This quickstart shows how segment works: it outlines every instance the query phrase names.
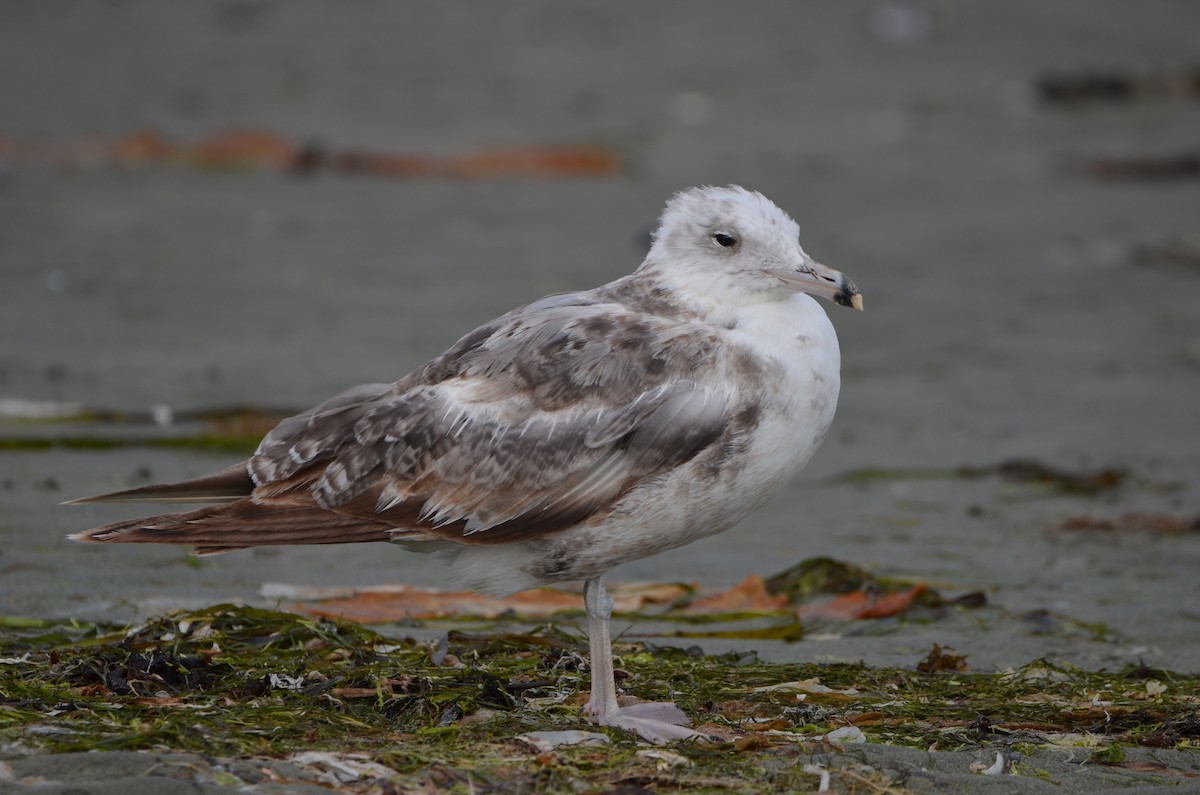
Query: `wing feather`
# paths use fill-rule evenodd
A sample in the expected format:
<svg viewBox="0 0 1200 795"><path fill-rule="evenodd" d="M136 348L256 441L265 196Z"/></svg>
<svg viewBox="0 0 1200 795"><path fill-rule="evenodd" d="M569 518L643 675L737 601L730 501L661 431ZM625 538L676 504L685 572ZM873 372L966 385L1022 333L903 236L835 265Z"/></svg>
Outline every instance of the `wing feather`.
<svg viewBox="0 0 1200 795"><path fill-rule="evenodd" d="M721 368L718 342L708 328L641 312L584 293L546 298L473 331L425 367L396 383L358 386L280 424L268 434L246 466L255 490L227 508L190 516L190 540L209 551L283 541L291 534L301 543L328 543L343 531L349 541L378 536L381 527L393 539L448 539L471 544L505 543L551 533L605 514L636 484L684 462L728 432L734 396L699 384L695 374ZM142 532L131 522L119 528L120 533Z"/></svg>
<svg viewBox="0 0 1200 795"><path fill-rule="evenodd" d="M638 481L686 460L717 438L727 427L731 398L694 382L694 374L711 365L717 345L708 329L592 301L561 297L515 312L472 334L416 375L385 390L377 386L318 407L308 421L294 423L274 437L260 450L301 449L310 465L311 499L326 509L366 519L395 523L399 533L410 531L474 543L499 543L564 528L605 511ZM300 471L289 462L277 461L254 471ZM317 437L315 445L303 444L310 435ZM289 486L284 495L303 493ZM339 434L327 433L336 423Z"/></svg>
<svg viewBox="0 0 1200 795"><path fill-rule="evenodd" d="M372 540L450 540L465 544L494 544L531 539L604 517L632 490L709 449L730 445L744 433L737 418L749 395L731 392L738 351L682 309L668 304L653 283L639 284L637 274L597 291L551 296L509 313L469 333L427 365L395 383L359 385L275 426L246 463L209 477L115 496L162 499L197 495L228 503L199 511L113 524L81 535L81 540L178 541L210 553L262 544L329 543Z"/></svg>

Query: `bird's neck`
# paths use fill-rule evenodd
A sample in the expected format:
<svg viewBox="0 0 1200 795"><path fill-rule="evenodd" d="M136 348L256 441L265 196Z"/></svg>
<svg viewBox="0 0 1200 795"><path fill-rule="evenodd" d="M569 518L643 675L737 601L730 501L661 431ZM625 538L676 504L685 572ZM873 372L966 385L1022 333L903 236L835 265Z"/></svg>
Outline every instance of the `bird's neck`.
<svg viewBox="0 0 1200 795"><path fill-rule="evenodd" d="M713 272L711 268L689 267L675 263L669 270L661 267L652 259L648 259L636 272L614 284L628 281L630 287L641 293L668 296L678 315L686 314L716 326L728 326L744 310L788 300L790 293L771 290L747 290L745 279L734 273Z"/></svg>

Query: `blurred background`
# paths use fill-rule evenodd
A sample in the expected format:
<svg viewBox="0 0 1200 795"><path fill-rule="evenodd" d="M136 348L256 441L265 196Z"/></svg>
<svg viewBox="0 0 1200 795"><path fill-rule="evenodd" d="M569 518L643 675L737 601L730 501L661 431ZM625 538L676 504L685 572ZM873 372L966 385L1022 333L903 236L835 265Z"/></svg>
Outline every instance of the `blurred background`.
<svg viewBox="0 0 1200 795"><path fill-rule="evenodd" d="M181 550L77 547L63 534L129 514L129 509L57 507L61 499L207 471L238 459L237 453L126 446L103 450L49 444L48 439L175 437L188 413L242 406L298 411L354 383L396 380L481 322L546 293L592 287L636 268L665 198L688 185L737 183L763 192L798 220L807 252L854 278L867 300L863 315L828 307L843 344L844 380L839 416L823 450L789 490L733 532L617 571L617 579L693 580L719 586L822 554L886 573L989 594L993 635L956 625L976 664L1003 665L1048 653L1095 665L1145 658L1182 667L1198 653L1200 412L1200 5L1186 0L969 3L922 1L445 4L369 2L0 2L0 515L0 614L125 618L182 603L255 598L263 581L355 585L394 581L445 584L424 559L367 548L262 550L190 563ZM1092 494L1015 482L995 467L1017 459L1072 473L1122 472L1116 484ZM899 630L890 642L851 638L786 654L909 659L929 638ZM1113 627L1111 643L1035 629L1019 618L1034 609ZM992 476L961 478L962 465Z"/></svg>

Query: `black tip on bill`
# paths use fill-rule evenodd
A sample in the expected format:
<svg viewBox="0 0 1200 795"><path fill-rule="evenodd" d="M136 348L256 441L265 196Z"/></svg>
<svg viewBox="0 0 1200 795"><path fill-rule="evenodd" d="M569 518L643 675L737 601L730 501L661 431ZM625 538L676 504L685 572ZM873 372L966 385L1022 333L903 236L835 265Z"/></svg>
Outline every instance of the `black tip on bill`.
<svg viewBox="0 0 1200 795"><path fill-rule="evenodd" d="M863 300L861 295L853 285L848 283L842 289L835 293L832 299L835 304L855 309L859 311L863 311Z"/></svg>

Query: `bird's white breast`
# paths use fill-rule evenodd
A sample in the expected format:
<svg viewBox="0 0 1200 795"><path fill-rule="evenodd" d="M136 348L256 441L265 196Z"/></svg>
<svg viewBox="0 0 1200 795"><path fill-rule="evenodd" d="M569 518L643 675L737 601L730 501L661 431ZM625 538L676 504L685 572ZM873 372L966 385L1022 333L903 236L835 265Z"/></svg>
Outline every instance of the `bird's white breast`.
<svg viewBox="0 0 1200 795"><path fill-rule="evenodd" d="M764 487L770 493L806 464L821 443L833 420L840 386L840 352L835 331L824 310L808 295L796 294L788 300L747 307L739 312L737 326L728 333L730 340L746 347L758 358L769 363L770 372L763 380L763 413L750 450L743 485L751 492Z"/></svg>

